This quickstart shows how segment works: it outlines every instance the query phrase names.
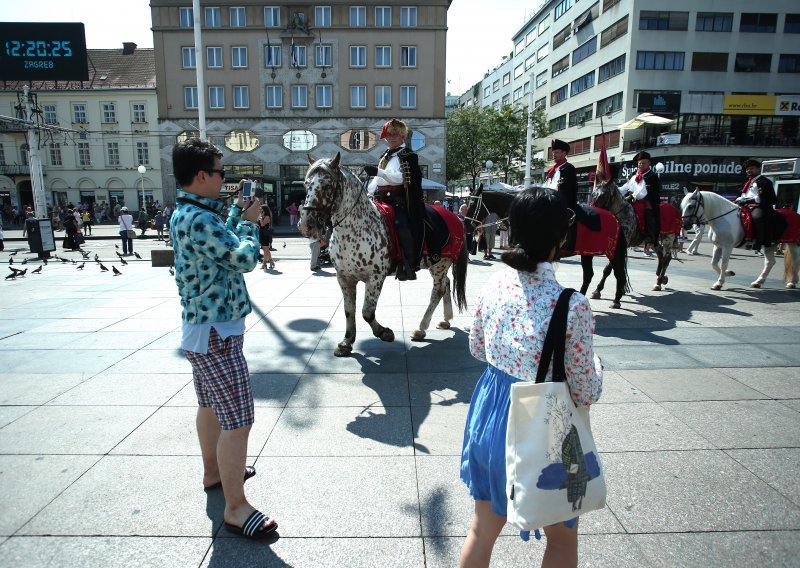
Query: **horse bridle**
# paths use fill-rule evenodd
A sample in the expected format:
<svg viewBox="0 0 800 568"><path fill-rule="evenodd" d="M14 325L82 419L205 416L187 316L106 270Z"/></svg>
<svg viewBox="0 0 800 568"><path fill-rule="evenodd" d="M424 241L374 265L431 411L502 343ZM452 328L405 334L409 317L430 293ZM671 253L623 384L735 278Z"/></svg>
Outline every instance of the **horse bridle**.
<svg viewBox="0 0 800 568"><path fill-rule="evenodd" d="M682 220L690 220L694 217L694 223L699 225L702 224L707 224L711 221L725 216L739 209L732 209L726 212L711 218L705 219L704 199L702 193L697 193L697 199L693 201L695 205L693 214L682 215ZM697 214L701 207L703 207L703 216L698 218Z"/></svg>
<svg viewBox="0 0 800 568"><path fill-rule="evenodd" d="M502 218L493 223L481 224L481 220L478 218L469 217L465 214L464 219L471 222L479 224L473 228L474 231L491 226L499 226L508 221L509 217ZM476 207L475 215L477 215L480 211L485 209L487 217L491 212L483 202L482 195L475 196L471 195L467 197L468 200L477 199L478 203Z"/></svg>
<svg viewBox="0 0 800 568"><path fill-rule="evenodd" d="M353 204L347 212L337 221L333 221L333 206L327 209L320 207L304 206L300 209L307 211L318 211L328 216L331 220L332 229L339 226L352 212L358 204L361 194L366 191L368 179L362 183L358 194L357 194ZM326 161L315 169L321 169L330 175L334 181L335 184L337 180L341 185L341 193L343 194L346 183L346 177L339 167L335 171Z"/></svg>

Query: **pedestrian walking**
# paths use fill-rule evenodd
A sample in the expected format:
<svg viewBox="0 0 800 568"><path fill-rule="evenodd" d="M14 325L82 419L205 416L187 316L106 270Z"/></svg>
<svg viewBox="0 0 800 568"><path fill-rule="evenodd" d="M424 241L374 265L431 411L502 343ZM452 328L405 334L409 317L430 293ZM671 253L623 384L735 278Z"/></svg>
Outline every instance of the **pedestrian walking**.
<svg viewBox="0 0 800 568"><path fill-rule="evenodd" d="M92 216L88 208L83 210L81 217L83 224L83 231L85 236L92 235Z"/></svg>
<svg viewBox="0 0 800 568"><path fill-rule="evenodd" d="M506 492L506 436L511 384L520 381L535 381L545 337L556 302L564 288L556 279L552 263L567 240L572 214L556 191L543 188L524 190L512 202L509 218L512 243L517 247L502 254L502 261L509 267L491 276L479 296L469 339L470 351L475 358L487 362L487 367L475 388L468 413L462 450L461 475L475 501L473 520L461 552L461 567L488 567L495 542L506 522L508 499ZM599 398L602 386L602 367L593 350L594 317L588 300L578 292L570 297L564 360L566 380L573 401L577 407L587 407ZM544 527L547 541L542 566L577 566L578 536L577 520ZM546 380L552 380L552 367L547 370Z"/></svg>
<svg viewBox="0 0 800 568"><path fill-rule="evenodd" d="M140 228L141 232L138 238L144 238L147 229L149 224L149 219L148 215L144 206L139 210L138 221L138 227Z"/></svg>
<svg viewBox="0 0 800 568"><path fill-rule="evenodd" d="M259 239L263 255L262 270L274 269L275 265L271 254L273 238L272 219L272 213L268 205L261 205L261 215L258 222L259 226Z"/></svg>
<svg viewBox="0 0 800 568"><path fill-rule="evenodd" d="M245 317L252 309L244 278L258 263L258 219L261 209L259 199L243 200L240 191L238 200L230 209L227 221L222 219L223 205L218 200L225 174L220 161L223 153L207 140L191 139L174 146L172 156L174 175L180 187L177 192L177 207L169 230L175 257L175 277L183 309L182 348L191 364L199 407L196 424L204 466L203 484L207 491L221 487L225 495L224 524L228 530L251 539L266 538L277 529L277 523L251 505L244 494L244 480L256 474L254 467L245 467L249 434L255 417L252 385L243 351Z"/></svg>
<svg viewBox="0 0 800 568"><path fill-rule="evenodd" d="M164 225L165 223L164 216L161 210L157 210L153 220L154 225L157 232L157 240L162 241L164 238Z"/></svg>
<svg viewBox="0 0 800 568"><path fill-rule="evenodd" d="M133 254L133 242L132 235L136 233L133 228L133 218L126 206L122 206L118 217L119 227L119 233L122 241L123 255L125 256L129 256Z"/></svg>
<svg viewBox="0 0 800 568"><path fill-rule="evenodd" d="M694 255L698 254L698 247L702 240L706 226L703 223L694 225L695 235L692 241L689 245L687 249L687 255Z"/></svg>

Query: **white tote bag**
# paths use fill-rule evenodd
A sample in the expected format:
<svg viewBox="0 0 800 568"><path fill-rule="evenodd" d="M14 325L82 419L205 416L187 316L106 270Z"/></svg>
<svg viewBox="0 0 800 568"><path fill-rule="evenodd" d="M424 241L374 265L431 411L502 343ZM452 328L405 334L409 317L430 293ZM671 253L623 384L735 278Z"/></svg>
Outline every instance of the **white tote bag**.
<svg viewBox="0 0 800 568"><path fill-rule="evenodd" d="M514 383L511 387L511 397L506 439L506 461L508 506L507 519L510 524L521 531L529 531L572 519L587 512L603 508L606 501L606 487L600 461L589 426L588 409L578 409L573 402L565 379L564 364L564 349L569 298L574 290L567 289L560 296L549 327L536 380ZM554 353L553 382L543 382Z"/></svg>

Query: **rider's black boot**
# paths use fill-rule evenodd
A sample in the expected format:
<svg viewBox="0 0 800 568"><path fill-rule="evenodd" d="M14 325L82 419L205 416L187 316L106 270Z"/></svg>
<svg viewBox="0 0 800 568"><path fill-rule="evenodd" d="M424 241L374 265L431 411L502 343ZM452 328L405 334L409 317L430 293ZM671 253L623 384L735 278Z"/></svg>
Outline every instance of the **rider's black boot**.
<svg viewBox="0 0 800 568"><path fill-rule="evenodd" d="M412 263L415 256L414 249L413 238L411 232L408 228L402 227L397 230L398 237L401 246L403 258L398 266L397 275L398 280L402 281L409 280L416 280L416 273Z"/></svg>

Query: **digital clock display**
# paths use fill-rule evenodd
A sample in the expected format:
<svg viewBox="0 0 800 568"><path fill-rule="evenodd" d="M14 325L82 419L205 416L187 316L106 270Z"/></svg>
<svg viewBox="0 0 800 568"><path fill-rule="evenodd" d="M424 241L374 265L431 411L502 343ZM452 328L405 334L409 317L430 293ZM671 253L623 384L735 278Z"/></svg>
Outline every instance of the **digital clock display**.
<svg viewBox="0 0 800 568"><path fill-rule="evenodd" d="M26 23L0 22L0 80L89 80L84 25L80 23Z"/></svg>

